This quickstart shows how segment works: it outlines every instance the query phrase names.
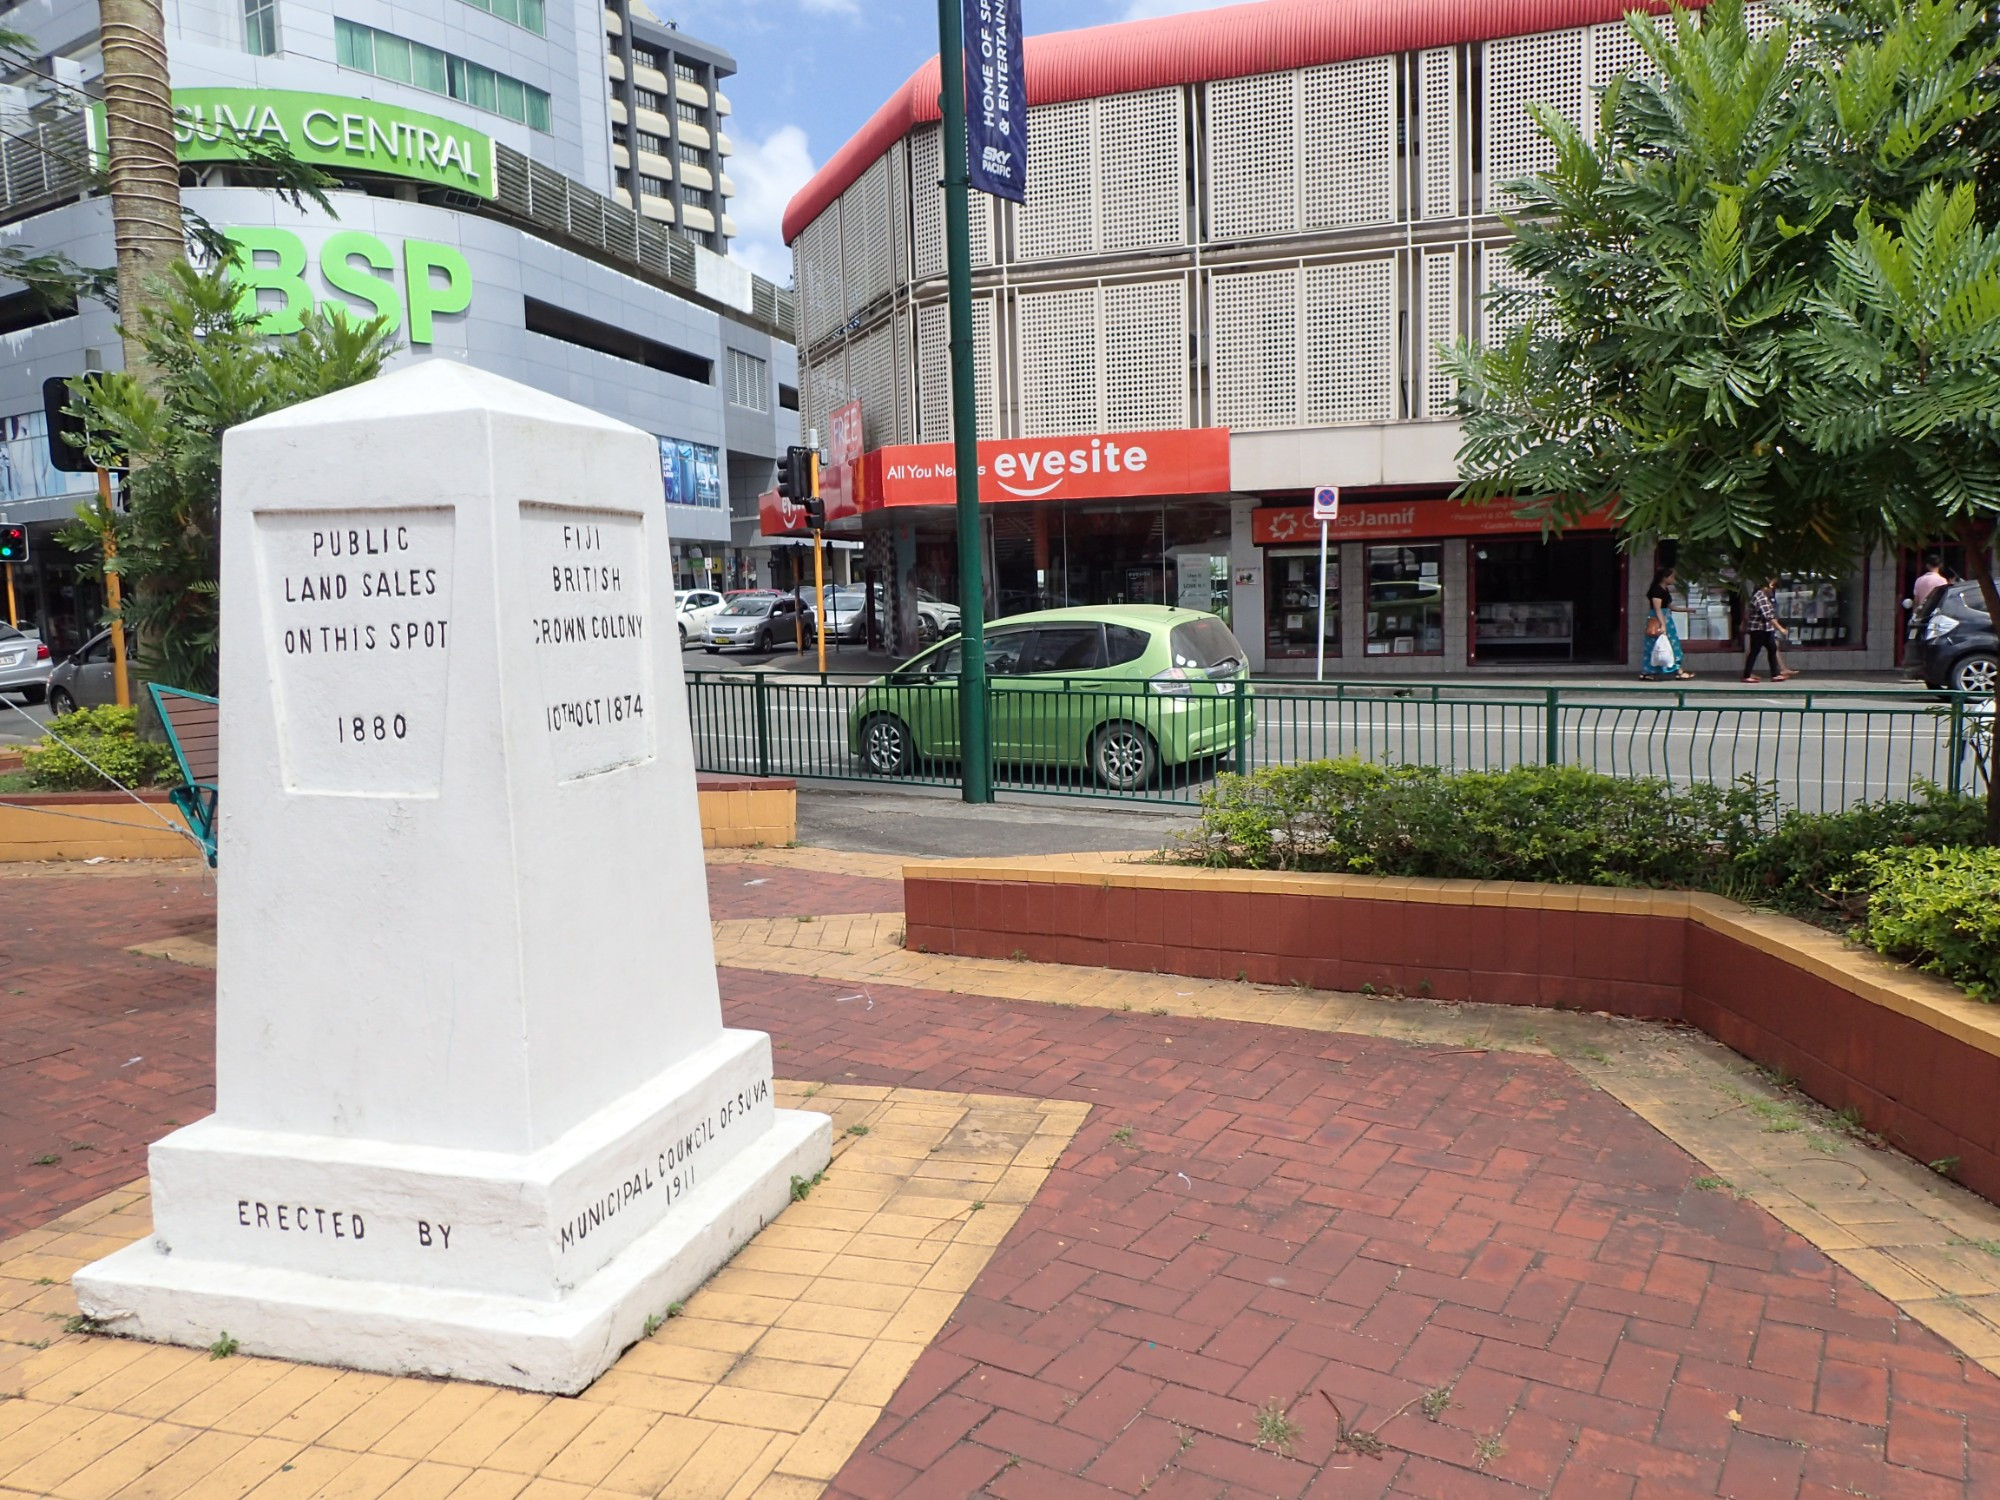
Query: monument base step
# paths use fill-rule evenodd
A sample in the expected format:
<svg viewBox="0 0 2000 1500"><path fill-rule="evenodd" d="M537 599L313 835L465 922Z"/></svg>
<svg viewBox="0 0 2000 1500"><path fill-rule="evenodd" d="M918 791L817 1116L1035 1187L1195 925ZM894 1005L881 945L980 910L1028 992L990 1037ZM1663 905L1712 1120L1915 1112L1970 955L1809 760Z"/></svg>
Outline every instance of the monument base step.
<svg viewBox="0 0 2000 1500"><path fill-rule="evenodd" d="M582 1391L644 1333L646 1321L687 1296L791 1202L793 1179L815 1176L831 1159L831 1123L825 1115L778 1109L770 1128L732 1158L723 1172L697 1186L663 1219L556 1301L348 1278L161 1253L150 1236L90 1266L73 1279L80 1306L110 1334L197 1347L209 1347L226 1333L243 1353L382 1372L456 1378L563 1395Z"/></svg>

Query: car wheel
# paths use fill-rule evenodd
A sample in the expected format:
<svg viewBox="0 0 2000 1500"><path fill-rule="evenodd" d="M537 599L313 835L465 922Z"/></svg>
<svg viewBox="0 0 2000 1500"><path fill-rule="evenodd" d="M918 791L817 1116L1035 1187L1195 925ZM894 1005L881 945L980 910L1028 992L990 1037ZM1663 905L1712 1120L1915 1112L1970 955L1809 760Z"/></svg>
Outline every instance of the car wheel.
<svg viewBox="0 0 2000 1500"><path fill-rule="evenodd" d="M1974 653L1963 657L1953 664L1949 674L1949 684L1955 690L1975 695L1990 696L1996 693L1996 683L2000 683L2000 659L1989 653Z"/></svg>
<svg viewBox="0 0 2000 1500"><path fill-rule="evenodd" d="M1114 722L1099 729L1091 742L1091 767L1106 787L1116 791L1136 791L1150 782L1157 767L1158 757L1152 737L1140 726L1127 722Z"/></svg>
<svg viewBox="0 0 2000 1500"><path fill-rule="evenodd" d="M940 638L940 630L936 623L927 616L920 615L918 627L919 642L921 646L928 646Z"/></svg>
<svg viewBox="0 0 2000 1500"><path fill-rule="evenodd" d="M754 649L767 653L773 651L772 636L768 628L764 628L759 634L756 640Z"/></svg>
<svg viewBox="0 0 2000 1500"><path fill-rule="evenodd" d="M703 648L706 654L718 654L721 647L714 645L705 645Z"/></svg>
<svg viewBox="0 0 2000 1500"><path fill-rule="evenodd" d="M48 701L52 717L57 717L74 712L77 706L73 695L67 690L61 687L53 687L48 690Z"/></svg>
<svg viewBox="0 0 2000 1500"><path fill-rule="evenodd" d="M688 637L686 629L684 624L678 624L679 640L683 648L686 646Z"/></svg>
<svg viewBox="0 0 2000 1500"><path fill-rule="evenodd" d="M910 731L904 721L891 714L879 713L870 716L862 725L860 739L863 760L869 770L878 775L901 775L907 772L913 759Z"/></svg>

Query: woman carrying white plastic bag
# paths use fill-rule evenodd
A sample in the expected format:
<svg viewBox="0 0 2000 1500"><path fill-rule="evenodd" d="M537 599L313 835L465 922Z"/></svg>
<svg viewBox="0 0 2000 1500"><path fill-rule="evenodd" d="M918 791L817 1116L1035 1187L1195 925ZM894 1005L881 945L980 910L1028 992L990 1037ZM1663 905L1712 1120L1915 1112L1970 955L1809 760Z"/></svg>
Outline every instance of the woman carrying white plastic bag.
<svg viewBox="0 0 2000 1500"><path fill-rule="evenodd" d="M1673 617L1672 589L1676 581L1674 570L1666 567L1658 572L1647 590L1648 614L1646 625L1647 643L1640 678L1651 681L1692 679L1694 675L1684 669L1682 646Z"/></svg>

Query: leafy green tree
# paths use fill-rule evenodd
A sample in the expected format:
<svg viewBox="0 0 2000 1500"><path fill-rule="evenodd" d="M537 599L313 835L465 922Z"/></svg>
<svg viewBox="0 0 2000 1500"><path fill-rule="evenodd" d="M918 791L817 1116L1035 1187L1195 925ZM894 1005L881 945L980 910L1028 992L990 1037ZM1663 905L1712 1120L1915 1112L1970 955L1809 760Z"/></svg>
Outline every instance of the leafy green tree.
<svg viewBox="0 0 2000 1500"><path fill-rule="evenodd" d="M1956 536L1976 559L1989 610L2000 604L1990 560L2000 499L2000 303L1991 203L1978 198L1980 178L1994 176L2000 46L1991 17L1971 0L1815 0L1762 34L1749 26L1741 0L1719 0L1700 15L1627 18L1650 67L1607 88L1593 138L1544 105L1533 108L1556 159L1547 171L1508 187L1520 201L1509 258L1532 282L1498 301L1514 332L1484 349L1463 344L1448 355L1463 392L1462 493L1477 499L1509 498L1553 528L1607 503L1634 540L1675 538L1686 571L1751 575L1841 568L1870 547L1916 545ZM2000 842L2000 791L1995 791L1991 834Z"/></svg>
<svg viewBox="0 0 2000 1500"><path fill-rule="evenodd" d="M74 409L86 422L91 455L104 467L129 466L125 510L108 519L96 508L86 508L62 539L80 552L103 549L106 525L114 527L115 570L125 589L121 618L136 638L140 674L163 684L211 693L216 690L219 631L218 544L222 433L231 426L374 377L392 348L386 322L311 311L299 333L275 339L257 333L257 318L240 310L241 292L221 261L203 271L179 261L168 267L160 299L141 309L134 332L142 347L147 380L116 372L73 383Z"/></svg>

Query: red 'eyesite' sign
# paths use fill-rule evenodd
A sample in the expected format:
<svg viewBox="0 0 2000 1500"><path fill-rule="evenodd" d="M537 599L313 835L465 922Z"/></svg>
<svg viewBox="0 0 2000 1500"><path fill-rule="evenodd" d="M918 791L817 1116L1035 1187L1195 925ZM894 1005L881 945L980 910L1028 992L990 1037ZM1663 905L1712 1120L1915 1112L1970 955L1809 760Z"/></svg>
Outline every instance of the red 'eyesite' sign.
<svg viewBox="0 0 2000 1500"><path fill-rule="evenodd" d="M1336 540L1387 540L1534 533L1538 528L1535 522L1521 520L1511 505L1504 502L1475 506L1447 500L1407 501L1356 501L1351 492L1343 498L1338 518L1328 524L1329 537ZM1258 545L1317 544L1320 526L1310 507L1262 508L1252 512L1253 541ZM1614 525L1609 506L1570 523L1566 530L1604 530Z"/></svg>
<svg viewBox="0 0 2000 1500"><path fill-rule="evenodd" d="M982 504L1041 501L1063 502L1172 494L1221 493L1230 488L1230 433L1225 427L991 440L979 442L979 497ZM955 501L953 449L948 443L883 448L866 456L867 477L862 508L951 505Z"/></svg>

